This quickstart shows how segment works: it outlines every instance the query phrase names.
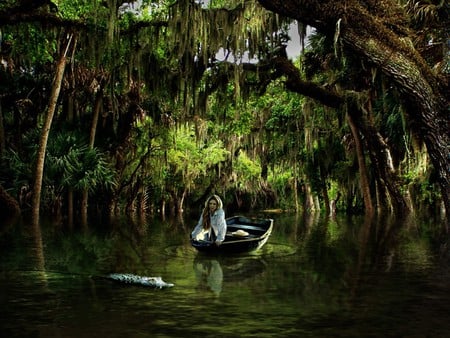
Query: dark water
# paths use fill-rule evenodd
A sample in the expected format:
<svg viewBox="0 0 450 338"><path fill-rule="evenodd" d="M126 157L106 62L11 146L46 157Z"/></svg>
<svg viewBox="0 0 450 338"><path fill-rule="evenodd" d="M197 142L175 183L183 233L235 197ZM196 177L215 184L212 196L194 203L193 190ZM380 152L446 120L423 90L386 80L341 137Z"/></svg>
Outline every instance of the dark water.
<svg viewBox="0 0 450 338"><path fill-rule="evenodd" d="M265 247L256 253L229 257L208 257L197 254L190 246L187 240L193 221L172 221L150 220L143 222L123 221L110 225L94 222L89 227L69 229L60 224L44 224L40 233L31 230L27 224L16 226L3 226L0 236L0 337L306 337L450 337L450 272L448 260L440 257L440 245L425 223L410 222L400 225L386 221L368 222L358 218L329 221L298 218L293 215L269 215L275 220L273 233ZM173 288L161 289L121 284L101 277L110 272L131 273L146 276L161 276L164 281L176 284Z"/></svg>

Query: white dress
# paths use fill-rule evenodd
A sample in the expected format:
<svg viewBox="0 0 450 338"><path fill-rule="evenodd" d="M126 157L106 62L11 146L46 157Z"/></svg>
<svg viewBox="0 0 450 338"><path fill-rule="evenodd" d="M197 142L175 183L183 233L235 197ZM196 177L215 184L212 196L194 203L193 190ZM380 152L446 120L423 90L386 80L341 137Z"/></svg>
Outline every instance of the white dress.
<svg viewBox="0 0 450 338"><path fill-rule="evenodd" d="M201 215L199 220L196 226L192 232L191 235L192 238L199 241L217 241L221 242L225 239L225 235L227 230L227 227L225 218L225 214L223 209L218 209L210 217L211 224L211 228L207 230L203 229L203 216Z"/></svg>

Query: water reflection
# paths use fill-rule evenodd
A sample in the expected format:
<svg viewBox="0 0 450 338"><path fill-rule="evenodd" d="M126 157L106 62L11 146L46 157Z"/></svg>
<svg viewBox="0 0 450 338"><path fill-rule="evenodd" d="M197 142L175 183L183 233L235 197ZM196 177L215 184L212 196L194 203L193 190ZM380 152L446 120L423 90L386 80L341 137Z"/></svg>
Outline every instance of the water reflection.
<svg viewBox="0 0 450 338"><path fill-rule="evenodd" d="M256 336L261 337L316 336L324 337L441 336L450 329L447 319L450 301L448 261L435 263L433 243L428 236L423 236L424 224L401 224L388 219L366 220L362 218L308 219L285 215L274 215L275 227L268 243L257 252L230 257L202 255L191 247L188 240L190 227L178 223L150 221L146 223L127 221L121 223L92 227L87 231L66 230L50 226L42 228L42 233L33 231L28 225L16 229L10 228L0 236L0 306L2 317L0 332L8 332L13 336L23 332L43 337L84 337L115 336L138 337ZM148 276L159 276L176 286L165 290L122 285L90 277L110 272L133 273ZM227 325L216 324L227 320ZM44 280L48 287L42 287Z"/></svg>
<svg viewBox="0 0 450 338"><path fill-rule="evenodd" d="M223 277L223 270L220 264L216 259L212 258L210 259L195 259L193 266L195 274L198 284L197 289L207 289L213 292L218 297L222 291Z"/></svg>
<svg viewBox="0 0 450 338"><path fill-rule="evenodd" d="M196 278L198 284L197 289L202 290L208 290L212 291L214 295L219 296L222 291L224 283L235 283L243 281L248 278L252 278L262 273L265 269L267 265L261 257L223 257L219 256L211 257L203 255L197 255L193 262L193 268Z"/></svg>

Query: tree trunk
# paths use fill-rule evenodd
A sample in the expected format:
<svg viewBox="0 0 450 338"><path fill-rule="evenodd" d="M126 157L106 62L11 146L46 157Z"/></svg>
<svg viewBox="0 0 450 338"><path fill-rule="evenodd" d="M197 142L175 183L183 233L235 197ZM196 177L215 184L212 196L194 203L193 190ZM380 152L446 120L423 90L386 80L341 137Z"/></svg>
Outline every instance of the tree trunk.
<svg viewBox="0 0 450 338"><path fill-rule="evenodd" d="M140 188L139 199L138 198L139 207L138 205L140 215L143 217L149 209L148 205L147 204L147 190L145 186L143 185L142 184Z"/></svg>
<svg viewBox="0 0 450 338"><path fill-rule="evenodd" d="M322 191L322 195L324 202L325 209L325 213L328 217L331 213L330 204L330 200L328 192L326 180L326 176L324 174L324 169L320 168L321 186Z"/></svg>
<svg viewBox="0 0 450 338"><path fill-rule="evenodd" d="M67 195L67 204L68 212L67 210L68 220L68 227L71 229L73 227L74 215L74 208L73 204L74 196L73 189L70 187L69 187Z"/></svg>
<svg viewBox="0 0 450 338"><path fill-rule="evenodd" d="M407 205L407 203L401 192L400 185L400 179L395 171L390 153L390 149L376 128L371 118L372 114L369 99L367 112L364 108L353 102L350 104L349 115L354 126L361 132L364 137L370 159L373 169L376 174L375 179L380 188L378 192L388 192L389 196L383 194L379 195L381 203L381 197L383 197L383 203L389 197L392 206L396 215L400 216L409 213L410 209ZM354 111L360 111L356 115Z"/></svg>
<svg viewBox="0 0 450 338"><path fill-rule="evenodd" d="M314 202L314 197L312 193L312 190L309 184L310 183L305 183L304 188L305 197L304 206L304 211L307 212L312 212L316 211L315 203Z"/></svg>
<svg viewBox="0 0 450 338"><path fill-rule="evenodd" d="M90 131L89 146L92 149L94 146L98 121L102 106L103 98L103 91L101 88L97 93L95 99L94 108L91 127Z"/></svg>
<svg viewBox="0 0 450 338"><path fill-rule="evenodd" d="M103 97L102 91L99 91L96 96L94 106L94 110L91 127L90 131L89 146L90 150L94 148L95 138L98 120L101 108L102 100L102 95ZM84 188L82 192L81 203L81 214L82 222L83 226L86 226L88 222L88 211L89 193L87 188Z"/></svg>
<svg viewBox="0 0 450 338"><path fill-rule="evenodd" d="M116 195L113 194L110 199L108 207L109 217L111 220L116 216L118 209L118 201Z"/></svg>
<svg viewBox="0 0 450 338"><path fill-rule="evenodd" d="M72 35L71 35L65 47L65 51L60 58L56 66L56 72L52 88L47 112L41 134L37 156L35 174L35 180L33 188L32 203L32 224L35 228L39 225L40 207L40 203L44 170L45 157L46 153L46 148L49 134L60 91L66 64L66 55L72 39Z"/></svg>
<svg viewBox="0 0 450 338"><path fill-rule="evenodd" d="M80 216L81 218L81 223L83 227L87 227L88 223L88 191L87 189L83 189L82 193L80 206L81 210Z"/></svg>
<svg viewBox="0 0 450 338"><path fill-rule="evenodd" d="M360 186L364 201L365 209L365 214L369 216L374 214L374 208L371 196L367 167L365 161L363 147L359 131L352 118L348 113L347 118L355 143L355 146L358 162L360 177Z"/></svg>
<svg viewBox="0 0 450 338"><path fill-rule="evenodd" d="M300 209L299 206L298 188L298 181L297 177L294 177L293 182L294 201L295 208L295 212L298 213Z"/></svg>
<svg viewBox="0 0 450 338"><path fill-rule="evenodd" d="M164 197L161 202L161 207L160 214L163 219L165 218L166 210L166 201Z"/></svg>
<svg viewBox="0 0 450 338"><path fill-rule="evenodd" d="M0 185L0 218L5 217L9 218L17 215L20 214L20 207L18 201L14 199L11 195L9 195L5 189Z"/></svg>
<svg viewBox="0 0 450 338"><path fill-rule="evenodd" d="M341 194L342 193L338 192L335 199L331 200L330 203L330 212L329 217L334 218L335 218L337 211L337 204L341 196Z"/></svg>
<svg viewBox="0 0 450 338"><path fill-rule="evenodd" d="M178 202L178 206L177 211L178 215L182 215L184 211L184 201L187 193L187 189L185 188L183 192L181 197Z"/></svg>
<svg viewBox="0 0 450 338"><path fill-rule="evenodd" d="M2 103L0 98L0 159L2 159L5 151L6 144L4 127L3 118L2 107Z"/></svg>
<svg viewBox="0 0 450 338"><path fill-rule="evenodd" d="M408 26L408 22L405 10L398 1L392 0L373 2L368 6L367 1L309 0L258 0L259 3L267 9L279 14L295 19L304 24L312 26L331 37L338 37L345 48L359 56L364 63L375 65L381 69L390 82L398 88L406 107L407 118L410 126L425 143L432 162L437 172L447 216L447 226L450 209L450 160L448 156L448 146L450 142L448 105L449 107L448 85L440 76L435 74L413 46L414 37ZM336 29L338 23L340 28Z"/></svg>

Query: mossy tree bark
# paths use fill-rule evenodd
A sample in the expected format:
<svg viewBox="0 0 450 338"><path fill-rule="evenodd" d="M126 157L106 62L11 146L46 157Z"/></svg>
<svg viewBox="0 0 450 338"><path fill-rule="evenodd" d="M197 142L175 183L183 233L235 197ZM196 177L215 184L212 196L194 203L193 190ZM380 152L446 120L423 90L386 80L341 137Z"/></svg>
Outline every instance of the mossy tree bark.
<svg viewBox="0 0 450 338"><path fill-rule="evenodd" d="M450 212L450 162L448 154L448 146L450 142L450 136L448 132L449 118L448 112L449 102L448 92L449 88L448 81L444 79L442 75L436 74L425 61L413 45L414 36L409 27L404 8L399 5L398 1L391 0L379 1L363 1L351 0L345 1L319 0L257 0L261 5L274 12L297 20L313 27L330 36L334 37L339 33L339 38L345 48L359 56L364 63L378 67L399 91L406 108L406 112L409 124L415 133L426 145L432 162L438 174L438 178L447 214L447 220ZM339 23L339 31L336 28Z"/></svg>

